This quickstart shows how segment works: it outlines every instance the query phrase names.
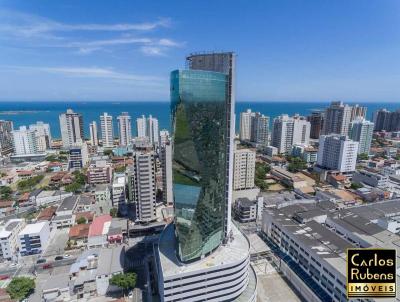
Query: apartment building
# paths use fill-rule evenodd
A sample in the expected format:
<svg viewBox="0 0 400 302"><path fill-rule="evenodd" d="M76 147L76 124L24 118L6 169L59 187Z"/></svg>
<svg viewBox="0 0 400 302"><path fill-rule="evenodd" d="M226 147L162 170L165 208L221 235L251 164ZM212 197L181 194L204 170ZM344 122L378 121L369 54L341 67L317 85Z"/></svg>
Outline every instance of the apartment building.
<svg viewBox="0 0 400 302"><path fill-rule="evenodd" d="M19 252L21 256L33 255L34 254L41 254L47 247L50 240L50 227L48 221L42 221L35 223L26 225L18 235L19 247Z"/></svg>
<svg viewBox="0 0 400 302"><path fill-rule="evenodd" d="M254 188L255 168L256 153L254 150L246 149L238 149L234 151L234 160L233 183L233 189L235 190L250 189Z"/></svg>
<svg viewBox="0 0 400 302"><path fill-rule="evenodd" d="M12 219L5 222L4 226L0 226L0 259L16 261L17 259L18 250L19 246L18 235L26 224L24 219Z"/></svg>

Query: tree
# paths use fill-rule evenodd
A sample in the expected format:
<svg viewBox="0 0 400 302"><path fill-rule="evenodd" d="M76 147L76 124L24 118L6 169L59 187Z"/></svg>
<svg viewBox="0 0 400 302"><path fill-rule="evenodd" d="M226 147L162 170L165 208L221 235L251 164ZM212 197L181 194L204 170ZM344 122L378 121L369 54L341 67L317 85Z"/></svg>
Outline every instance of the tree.
<svg viewBox="0 0 400 302"><path fill-rule="evenodd" d="M78 218L76 222L78 223L76 224L85 224L87 221L85 217L82 217Z"/></svg>
<svg viewBox="0 0 400 302"><path fill-rule="evenodd" d="M110 149L106 149L108 150L104 150L103 153L104 155L111 156L113 155L113 151Z"/></svg>
<svg viewBox="0 0 400 302"><path fill-rule="evenodd" d="M110 284L118 287L122 289L124 293L129 290L135 288L137 278L137 274L133 272L129 272L127 273L123 273L112 276L109 281Z"/></svg>
<svg viewBox="0 0 400 302"><path fill-rule="evenodd" d="M357 159L360 160L368 160L369 158L368 154L364 153L360 154L359 154Z"/></svg>
<svg viewBox="0 0 400 302"><path fill-rule="evenodd" d="M33 278L25 277L14 277L7 287L7 293L10 295L11 299L22 300L29 296L34 290L35 288L35 282Z"/></svg>
<svg viewBox="0 0 400 302"><path fill-rule="evenodd" d="M0 189L0 199L2 199L6 200L10 198L12 193L12 189L10 187L6 186L1 186Z"/></svg>
<svg viewBox="0 0 400 302"><path fill-rule="evenodd" d="M114 169L115 174L116 173L124 173L126 170L126 166L122 165L117 167Z"/></svg>
<svg viewBox="0 0 400 302"><path fill-rule="evenodd" d="M350 187L355 190L359 189L363 187L363 185L359 183L356 183L352 182Z"/></svg>
<svg viewBox="0 0 400 302"><path fill-rule="evenodd" d="M307 164L305 161L298 157L290 157L288 168L288 171L293 172L297 172L301 170L303 170L307 168Z"/></svg>
<svg viewBox="0 0 400 302"><path fill-rule="evenodd" d="M32 188L38 184L43 180L44 176L45 175L38 175L36 176L35 176L25 180L20 180L22 181L18 182L17 186L20 191L25 191L32 190Z"/></svg>
<svg viewBox="0 0 400 302"><path fill-rule="evenodd" d="M80 190L82 186L79 184L75 182L74 182L70 184L65 187L65 190L68 192L76 192Z"/></svg>
<svg viewBox="0 0 400 302"><path fill-rule="evenodd" d="M117 217L118 210L116 209L118 208L111 208L110 211L110 215L113 217Z"/></svg>
<svg viewBox="0 0 400 302"><path fill-rule="evenodd" d="M263 191L268 189L268 185L265 181L266 177L266 175L270 170L271 169L269 165L265 163L261 162L256 162L255 179L255 185L261 189L259 190L263 190Z"/></svg>

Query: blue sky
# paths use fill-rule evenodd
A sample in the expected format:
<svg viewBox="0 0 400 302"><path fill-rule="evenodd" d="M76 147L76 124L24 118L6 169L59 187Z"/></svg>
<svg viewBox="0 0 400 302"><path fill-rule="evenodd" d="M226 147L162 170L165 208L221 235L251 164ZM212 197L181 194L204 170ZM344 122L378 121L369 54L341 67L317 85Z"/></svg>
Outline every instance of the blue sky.
<svg viewBox="0 0 400 302"><path fill-rule="evenodd" d="M334 99L363 102L400 102L400 0L277 0L159 1L41 0L0 0L0 101L73 101L77 100L144 101L169 100L169 72L177 68L184 68L184 56L191 52L202 51L234 50L237 54L237 99L244 101L326 101Z"/></svg>

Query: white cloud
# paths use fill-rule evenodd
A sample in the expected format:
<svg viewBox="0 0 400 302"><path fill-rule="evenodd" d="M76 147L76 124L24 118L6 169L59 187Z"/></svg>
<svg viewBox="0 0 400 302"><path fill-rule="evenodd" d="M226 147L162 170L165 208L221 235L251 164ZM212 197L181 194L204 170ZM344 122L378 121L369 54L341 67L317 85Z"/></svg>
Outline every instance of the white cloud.
<svg viewBox="0 0 400 302"><path fill-rule="evenodd" d="M142 46L140 49L140 51L144 54L148 56L164 56L166 55L163 49L163 48L155 46Z"/></svg>

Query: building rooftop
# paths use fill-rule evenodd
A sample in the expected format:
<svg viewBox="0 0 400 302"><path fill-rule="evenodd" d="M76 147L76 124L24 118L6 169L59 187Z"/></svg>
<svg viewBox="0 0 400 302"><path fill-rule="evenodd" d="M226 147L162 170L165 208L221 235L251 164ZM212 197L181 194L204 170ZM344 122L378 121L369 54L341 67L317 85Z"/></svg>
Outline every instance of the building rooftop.
<svg viewBox="0 0 400 302"><path fill-rule="evenodd" d="M110 248L105 249L105 248L101 249L98 260L98 266L96 274L97 276L104 275L108 275L124 271L125 248L121 245L117 245L116 247Z"/></svg>
<svg viewBox="0 0 400 302"><path fill-rule="evenodd" d="M88 237L89 232L90 224L79 224L71 227L69 231L69 238L81 238Z"/></svg>
<svg viewBox="0 0 400 302"><path fill-rule="evenodd" d="M111 224L112 217L109 215L102 215L95 218L92 223L89 230L89 237L103 235L107 234L110 226Z"/></svg>
<svg viewBox="0 0 400 302"><path fill-rule="evenodd" d="M41 221L43 222L38 222L33 224L29 224L25 226L23 230L19 233L19 236L34 234L40 233L47 225L48 227L48 222L46 221Z"/></svg>
<svg viewBox="0 0 400 302"><path fill-rule="evenodd" d="M73 196L75 195L71 196L70 196L64 199L57 209L56 213L57 212L64 211L73 211L74 207L75 208L78 201L78 196Z"/></svg>
<svg viewBox="0 0 400 302"><path fill-rule="evenodd" d="M49 276L47 280L43 286L43 292L56 290L66 288L68 288L70 283L70 279L68 274L57 274L59 275L51 274L53 275Z"/></svg>
<svg viewBox="0 0 400 302"><path fill-rule="evenodd" d="M165 279L176 277L176 275L184 276L195 271L200 271L208 270L213 267L217 267L228 264L232 262L237 262L246 257L249 251L250 246L248 241L240 231L233 224L232 226L233 240L231 240L225 245L221 245L213 252L208 256L200 260L187 264L179 261L176 254L176 247L177 243L173 224L169 224L161 234L159 244L159 256L164 278Z"/></svg>

